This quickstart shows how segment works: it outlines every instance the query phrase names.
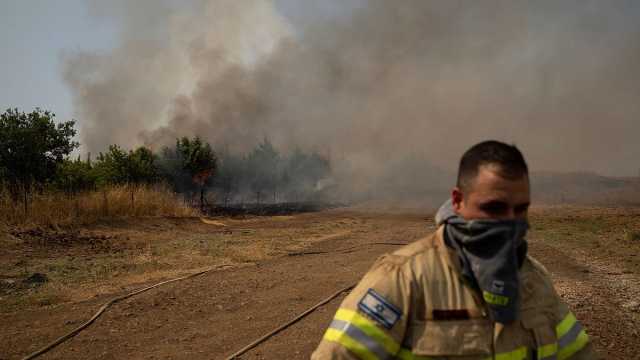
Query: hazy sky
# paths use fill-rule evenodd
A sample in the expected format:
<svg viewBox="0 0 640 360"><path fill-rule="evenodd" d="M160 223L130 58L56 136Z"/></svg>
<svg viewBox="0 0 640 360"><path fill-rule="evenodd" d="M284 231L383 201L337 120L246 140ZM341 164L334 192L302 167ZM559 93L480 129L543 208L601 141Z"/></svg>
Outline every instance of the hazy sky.
<svg viewBox="0 0 640 360"><path fill-rule="evenodd" d="M70 119L73 113L71 96L68 87L63 81L61 68L64 55L72 52L92 50L105 52L114 47L117 40L118 29L112 18L101 18L90 13L90 0L0 0L0 47L2 65L0 71L0 112L10 107L16 107L27 112L37 106L55 111L58 120ZM305 1L303 6L299 0L276 0L277 7L296 29L312 22L339 15L363 2L358 0Z"/></svg>
<svg viewBox="0 0 640 360"><path fill-rule="evenodd" d="M116 33L114 28L105 22L101 23L88 16L85 1L81 0L0 0L0 44L2 63L0 70L0 106L3 110L9 107L17 107L27 112L37 106L55 111L59 120L70 118L72 113L70 93L61 76L61 58L65 51L83 50L88 49L107 50L113 47Z"/></svg>
<svg viewBox="0 0 640 360"><path fill-rule="evenodd" d="M429 163L452 170L461 153L475 142L489 138L513 142L523 149L534 170L574 171L587 170L609 175L636 175L640 164L640 0L547 0L525 1L499 0L404 0L396 3L389 0L136 0L0 0L0 46L3 65L0 69L0 108L17 107L29 112L35 105L55 111L60 119L78 118L82 151L103 151L108 144L161 146L180 136L201 135L216 144L232 141L238 148L247 147L266 136L283 148L301 146L332 153L340 164L365 180L380 178L380 167L411 170Z"/></svg>

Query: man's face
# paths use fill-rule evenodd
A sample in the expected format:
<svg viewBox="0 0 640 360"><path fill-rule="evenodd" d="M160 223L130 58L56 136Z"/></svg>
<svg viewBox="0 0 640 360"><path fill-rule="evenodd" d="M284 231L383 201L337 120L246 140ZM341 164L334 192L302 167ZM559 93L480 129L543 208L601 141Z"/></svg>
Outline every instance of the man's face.
<svg viewBox="0 0 640 360"><path fill-rule="evenodd" d="M452 201L455 212L466 220L479 219L495 219L499 220L518 219L526 220L530 201L529 179L527 175L515 180L507 179L501 176L499 165L487 164L479 167L477 176L470 184L467 189L454 188L452 192Z"/></svg>

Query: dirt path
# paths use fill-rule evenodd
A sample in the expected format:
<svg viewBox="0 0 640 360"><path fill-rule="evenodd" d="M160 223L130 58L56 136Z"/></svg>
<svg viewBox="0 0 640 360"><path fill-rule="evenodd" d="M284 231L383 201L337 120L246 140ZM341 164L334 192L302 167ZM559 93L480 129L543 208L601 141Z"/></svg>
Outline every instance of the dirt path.
<svg viewBox="0 0 640 360"><path fill-rule="evenodd" d="M330 233L306 251L335 253L284 257L263 261L253 265L219 271L154 290L116 305L88 329L43 357L47 359L114 359L131 358L154 359L222 359L341 288L358 280L378 256L397 247L390 245L369 245L378 242L410 242L433 231L433 224L423 216L388 215L376 217L376 226L368 231ZM639 319L634 304L640 289L639 274L616 268L616 262L591 262L589 251L575 252L565 247L538 240L534 236L531 241L531 253L547 266L554 276L559 291L586 326L599 351L608 359L640 359ZM3 316L0 352L0 359L13 359L25 355L79 324L107 298L103 298L41 310ZM315 347L342 298L342 296L245 355L244 359L307 359ZM341 253L335 251L356 246L350 252Z"/></svg>
<svg viewBox="0 0 640 360"><path fill-rule="evenodd" d="M612 259L607 263L593 260L588 251L565 249L561 246L552 246L542 243L533 242L531 253L542 261L551 273L558 291L586 327L600 354L607 359L640 359L640 301L640 276L623 269Z"/></svg>

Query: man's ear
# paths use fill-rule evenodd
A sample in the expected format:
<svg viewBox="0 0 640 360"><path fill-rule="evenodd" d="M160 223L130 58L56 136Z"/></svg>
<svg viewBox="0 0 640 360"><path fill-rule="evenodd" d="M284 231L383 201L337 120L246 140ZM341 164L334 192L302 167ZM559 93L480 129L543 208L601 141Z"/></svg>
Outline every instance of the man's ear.
<svg viewBox="0 0 640 360"><path fill-rule="evenodd" d="M451 192L451 196L452 206L455 212L459 214L462 208L463 204L463 194L460 188L456 187L454 187Z"/></svg>

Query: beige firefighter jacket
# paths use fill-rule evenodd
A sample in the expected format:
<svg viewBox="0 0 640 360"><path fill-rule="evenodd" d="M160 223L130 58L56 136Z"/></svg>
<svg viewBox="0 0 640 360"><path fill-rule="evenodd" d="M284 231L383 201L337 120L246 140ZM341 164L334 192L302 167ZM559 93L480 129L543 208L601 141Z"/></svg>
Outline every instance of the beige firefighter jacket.
<svg viewBox="0 0 640 360"><path fill-rule="evenodd" d="M592 359L596 358L584 329L555 291L547 271L531 257L527 257L520 271L521 301L519 319L512 324L496 324L489 319L484 303L476 292L462 280L456 254L443 242L443 226L436 233L380 258L343 302L335 315L320 344L311 358L316 360L325 359L486 359L510 360L531 359Z"/></svg>

